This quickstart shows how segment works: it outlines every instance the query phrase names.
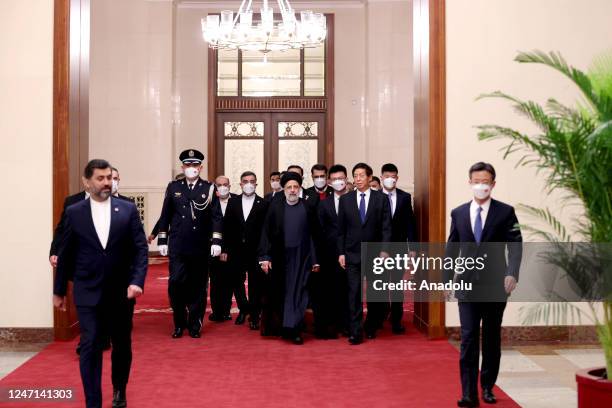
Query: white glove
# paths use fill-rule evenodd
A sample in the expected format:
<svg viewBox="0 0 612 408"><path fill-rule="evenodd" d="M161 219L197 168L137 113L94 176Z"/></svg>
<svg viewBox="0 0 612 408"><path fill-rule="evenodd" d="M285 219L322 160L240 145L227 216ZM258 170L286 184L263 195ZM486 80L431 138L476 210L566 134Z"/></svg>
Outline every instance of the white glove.
<svg viewBox="0 0 612 408"><path fill-rule="evenodd" d="M211 245L211 255L212 257L216 257L220 255L221 253L221 247L218 245Z"/></svg>
<svg viewBox="0 0 612 408"><path fill-rule="evenodd" d="M167 256L168 254L168 245L159 245L158 247L160 255L163 256Z"/></svg>

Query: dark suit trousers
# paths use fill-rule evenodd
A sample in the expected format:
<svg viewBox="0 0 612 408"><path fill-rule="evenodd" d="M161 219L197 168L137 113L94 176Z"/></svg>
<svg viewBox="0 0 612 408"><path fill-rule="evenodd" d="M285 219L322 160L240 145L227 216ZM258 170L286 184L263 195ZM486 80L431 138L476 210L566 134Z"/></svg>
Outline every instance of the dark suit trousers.
<svg viewBox="0 0 612 408"><path fill-rule="evenodd" d="M404 292L395 290L391 291L390 289L389 294L391 315L390 318L392 326L395 327L400 326L402 321L404 309ZM405 271L392 270L387 272L389 282L398 283L403 279Z"/></svg>
<svg viewBox="0 0 612 408"><path fill-rule="evenodd" d="M211 260L210 271L210 296L212 312L219 317L222 317L230 314L233 284L231 265L229 262L221 262L218 257Z"/></svg>
<svg viewBox="0 0 612 408"><path fill-rule="evenodd" d="M362 300L362 284L361 265L347 264L346 267L348 290L349 334L352 336L360 338L362 337L363 305Z"/></svg>
<svg viewBox="0 0 612 408"><path fill-rule="evenodd" d="M259 321L262 310L262 299L264 295L264 289L265 275L256 261L248 264L246 272L248 275L248 312L250 316L249 321ZM240 282L240 277L237 282L237 286L241 285L243 287L244 277Z"/></svg>
<svg viewBox="0 0 612 408"><path fill-rule="evenodd" d="M506 302L458 302L461 328L461 340L460 371L463 395L475 398L478 394L477 386L480 345L480 324L482 320L482 362L480 378L480 384L483 389L491 389L495 384L499 370L501 354L501 326L504 310L506 306Z"/></svg>
<svg viewBox="0 0 612 408"><path fill-rule="evenodd" d="M347 274L339 265L337 261L331 260L324 262L319 273L310 273L309 288L314 317L314 322L316 330L336 332L340 330L348 330L348 305L346 301L348 295L348 291L346 279Z"/></svg>
<svg viewBox="0 0 612 408"><path fill-rule="evenodd" d="M77 312L81 331L80 344L80 371L86 399L86 407L91 408L98 408L102 406L102 391L101 387L103 344L109 334L112 342L111 362L112 366L112 384L115 389L125 389L127 385L132 361L131 339L132 321L135 301L119 296L97 306L91 307L77 306Z"/></svg>
<svg viewBox="0 0 612 408"><path fill-rule="evenodd" d="M207 297L206 298L208 275L208 255L174 255L170 254L168 292L173 313L174 325L178 328L187 328L190 330L199 331L203 324L203 317L206 309Z"/></svg>

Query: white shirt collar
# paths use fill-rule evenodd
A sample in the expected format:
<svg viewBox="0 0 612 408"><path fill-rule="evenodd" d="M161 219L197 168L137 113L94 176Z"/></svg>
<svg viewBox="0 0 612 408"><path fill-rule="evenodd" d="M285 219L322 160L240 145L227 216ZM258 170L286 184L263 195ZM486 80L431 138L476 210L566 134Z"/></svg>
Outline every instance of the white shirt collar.
<svg viewBox="0 0 612 408"><path fill-rule="evenodd" d="M255 199L256 195L257 194L252 194L251 196L247 196L247 195L243 193L242 195L242 199L245 200L253 201Z"/></svg>
<svg viewBox="0 0 612 408"><path fill-rule="evenodd" d="M384 194L392 194L396 196L397 196L396 192L396 188L395 188L391 191L387 191L384 187L382 190Z"/></svg>
<svg viewBox="0 0 612 408"><path fill-rule="evenodd" d="M476 210L479 206L482 207L482 211L487 212L488 212L489 209L491 204L491 198L489 197L487 201L481 205L477 203L475 199L473 199L470 205L470 210L472 211L476 211Z"/></svg>

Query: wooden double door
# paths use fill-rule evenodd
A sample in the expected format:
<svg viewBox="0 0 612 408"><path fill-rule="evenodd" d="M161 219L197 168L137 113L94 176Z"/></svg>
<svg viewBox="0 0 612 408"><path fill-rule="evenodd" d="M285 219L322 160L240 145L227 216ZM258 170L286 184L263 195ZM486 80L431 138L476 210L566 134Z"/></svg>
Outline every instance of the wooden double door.
<svg viewBox="0 0 612 408"><path fill-rule="evenodd" d="M223 174L230 178L232 192L239 193L240 174L248 170L256 173L258 181L257 193L263 195L270 191L269 176L271 172L286 170L289 165L299 165L304 169L305 185L311 185L310 174L310 167L317 163L326 163L332 159L325 157L326 135L325 113L309 112L223 112L216 115L216 171L210 178Z"/></svg>

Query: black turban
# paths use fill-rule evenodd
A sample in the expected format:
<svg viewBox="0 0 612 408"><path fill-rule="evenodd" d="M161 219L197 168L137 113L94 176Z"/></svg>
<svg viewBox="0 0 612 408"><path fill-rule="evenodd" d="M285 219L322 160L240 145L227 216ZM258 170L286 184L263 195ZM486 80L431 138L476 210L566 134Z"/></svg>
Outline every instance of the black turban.
<svg viewBox="0 0 612 408"><path fill-rule="evenodd" d="M302 178L298 173L289 171L283 174L280 181L282 187L284 188L287 182L293 180L297 181L300 186L302 185Z"/></svg>

